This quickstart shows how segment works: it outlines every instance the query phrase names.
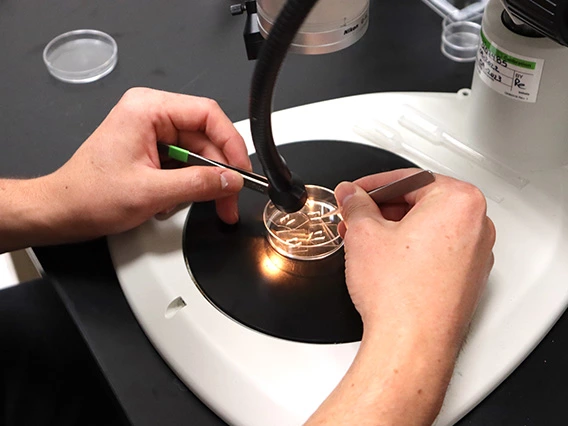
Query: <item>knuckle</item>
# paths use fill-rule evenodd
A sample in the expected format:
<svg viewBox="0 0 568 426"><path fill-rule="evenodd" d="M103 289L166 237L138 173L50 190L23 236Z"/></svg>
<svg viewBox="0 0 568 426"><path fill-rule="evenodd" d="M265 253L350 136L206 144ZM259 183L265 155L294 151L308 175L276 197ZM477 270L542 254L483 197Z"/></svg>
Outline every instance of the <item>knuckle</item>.
<svg viewBox="0 0 568 426"><path fill-rule="evenodd" d="M209 98L202 98L204 102L209 109L214 110L221 109L220 106L216 100Z"/></svg>
<svg viewBox="0 0 568 426"><path fill-rule="evenodd" d="M126 103L131 102L136 102L140 100L140 99L144 99L151 91L152 90L147 88L141 87L134 87L127 90L122 97L121 100L122 101Z"/></svg>
<svg viewBox="0 0 568 426"><path fill-rule="evenodd" d="M135 113L143 110L146 102L153 92L151 89L140 87L135 87L127 90L124 94L120 100L118 104L121 109L125 110L130 113L134 112Z"/></svg>
<svg viewBox="0 0 568 426"><path fill-rule="evenodd" d="M496 240L497 233L496 232L496 228L493 221L489 218L487 216L486 220L487 224L487 232L490 245L492 246L495 244Z"/></svg>
<svg viewBox="0 0 568 426"><path fill-rule="evenodd" d="M487 202L485 197L481 190L475 186L464 182L460 182L457 189L456 193L452 196L461 208L474 214L481 213L485 214L487 207Z"/></svg>
<svg viewBox="0 0 568 426"><path fill-rule="evenodd" d="M464 182L458 182L455 188L456 190L452 192L451 197L452 202L456 208L456 219L463 229L467 229L478 234L478 238L482 238L485 247L493 247L496 240L496 229L494 223L487 215L487 201L481 190L475 186Z"/></svg>
<svg viewBox="0 0 568 426"><path fill-rule="evenodd" d="M196 168L195 172L191 178L191 182L192 192L198 196L205 196L210 193L215 189L213 182L209 173L205 170ZM219 187L220 190L220 184Z"/></svg>
<svg viewBox="0 0 568 426"><path fill-rule="evenodd" d="M205 97L201 97L203 98L200 98L202 105L202 107L205 113L210 116L217 116L224 113L221 108L217 101L213 99Z"/></svg>

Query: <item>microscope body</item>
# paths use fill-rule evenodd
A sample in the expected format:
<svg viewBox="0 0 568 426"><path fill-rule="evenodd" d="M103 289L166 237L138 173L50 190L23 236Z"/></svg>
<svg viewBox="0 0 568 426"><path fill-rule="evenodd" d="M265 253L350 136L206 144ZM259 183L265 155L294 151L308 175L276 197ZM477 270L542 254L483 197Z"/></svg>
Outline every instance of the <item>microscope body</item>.
<svg viewBox="0 0 568 426"><path fill-rule="evenodd" d="M525 26L508 22L506 9L499 0L491 0L486 9L482 25L481 45L478 54L473 77L469 114L467 118L467 143L478 151L519 171L534 171L553 168L568 164L568 80L565 75L568 70L568 48L553 40Z"/></svg>
<svg viewBox="0 0 568 426"><path fill-rule="evenodd" d="M521 172L528 172L552 168L568 164L568 79L564 77L568 64L568 0L561 0L548 4L549 10L545 10L530 0L490 0L483 17L481 43L474 70L469 112L466 117L465 143L488 158L495 160ZM360 40L368 29L370 0L320 0L309 14L290 47L291 52L305 54L324 54L344 49ZM255 51L259 51L261 40L267 36L287 0L255 0L255 27L260 34L254 42ZM250 60L257 58L249 53Z"/></svg>

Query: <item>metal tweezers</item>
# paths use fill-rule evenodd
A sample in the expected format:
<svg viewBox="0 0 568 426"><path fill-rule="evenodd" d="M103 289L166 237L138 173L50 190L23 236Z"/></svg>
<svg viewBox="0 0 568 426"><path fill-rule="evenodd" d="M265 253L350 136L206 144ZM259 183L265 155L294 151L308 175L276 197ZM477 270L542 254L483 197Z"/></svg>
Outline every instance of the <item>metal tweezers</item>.
<svg viewBox="0 0 568 426"><path fill-rule="evenodd" d="M264 176L229 165L206 158L176 146L158 143L158 152L171 158L183 162L189 165L198 166L213 166L233 170L241 174L244 180L244 186L261 193L268 193L269 182L268 179Z"/></svg>
<svg viewBox="0 0 568 426"><path fill-rule="evenodd" d="M176 146L158 143L158 151L162 154L174 159L190 165L201 166L213 166L233 170L241 174L244 180L244 186L255 191L266 194L270 183L266 177L252 172L206 158ZM376 188L367 192L371 197L378 204L394 199L421 188L435 181L435 176L430 170L423 170L414 174L398 180L389 184Z"/></svg>

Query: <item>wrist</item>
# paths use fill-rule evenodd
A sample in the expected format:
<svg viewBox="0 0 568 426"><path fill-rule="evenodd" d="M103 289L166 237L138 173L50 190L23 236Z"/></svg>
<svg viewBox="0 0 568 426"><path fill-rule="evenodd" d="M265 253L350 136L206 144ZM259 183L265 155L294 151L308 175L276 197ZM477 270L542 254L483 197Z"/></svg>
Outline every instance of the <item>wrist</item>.
<svg viewBox="0 0 568 426"><path fill-rule="evenodd" d="M353 367L363 374L368 374L368 388L365 393L371 404L375 402L377 410L381 411L386 425L430 425L435 419L441 407L448 384L452 374L457 352L452 345L444 345L422 333L406 332L376 332L372 330L365 330L360 349ZM411 411L413 421L408 420Z"/></svg>
<svg viewBox="0 0 568 426"><path fill-rule="evenodd" d="M43 239L38 244L42 245L70 243L89 238L93 231L89 225L90 221L90 213L80 202L96 195L78 192L76 188L76 183L68 180L65 174L60 170L38 179L38 187L40 188L43 205L42 217L38 219L40 227L43 231L42 235Z"/></svg>
<svg viewBox="0 0 568 426"><path fill-rule="evenodd" d="M310 426L350 424L365 426L430 426L434 421L441 407L454 364L455 352L448 352L441 348L437 348L420 334L384 332L378 333L366 327L357 356L342 381L306 424Z"/></svg>
<svg viewBox="0 0 568 426"><path fill-rule="evenodd" d="M432 352L437 351L457 355L461 347L467 328L467 322L458 314L453 316L449 310L443 318L433 313L418 309L399 310L391 311L388 317L379 315L372 317L368 315L363 317L364 335L368 340L372 341L378 337L392 341L396 340L407 346L411 346L416 342L421 342L424 348L431 348Z"/></svg>
<svg viewBox="0 0 568 426"><path fill-rule="evenodd" d="M0 223L0 252L10 251L27 247L54 244L68 240L72 226L68 224L67 212L63 201L51 183L52 175L30 179L8 179L0 180L0 191L2 195L2 201L0 205L0 215L2 219Z"/></svg>
<svg viewBox="0 0 568 426"><path fill-rule="evenodd" d="M6 179L0 181L0 186L2 194L2 203L0 207L2 220L0 223L1 251L9 251L34 245L37 241L42 239L45 232L44 225L49 215L47 211L50 206L46 202L43 190L43 178L34 179Z"/></svg>

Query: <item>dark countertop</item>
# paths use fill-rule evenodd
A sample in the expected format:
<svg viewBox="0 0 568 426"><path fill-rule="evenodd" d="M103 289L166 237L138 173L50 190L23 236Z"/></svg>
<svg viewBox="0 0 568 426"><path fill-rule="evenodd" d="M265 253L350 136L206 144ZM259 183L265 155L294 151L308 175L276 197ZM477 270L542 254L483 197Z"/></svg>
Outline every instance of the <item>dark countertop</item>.
<svg viewBox="0 0 568 426"><path fill-rule="evenodd" d="M228 0L111 1L59 0L44 2L25 0L0 0L0 121L1 135L0 177L28 177L49 173L63 164L96 127L124 92L131 86L143 86L215 98L233 121L247 118L249 82L254 64L247 61L242 38L244 18L230 16ZM81 244L35 249L36 254L82 333L127 417L133 425L184 424L219 425L224 424L195 398L168 368L150 344L135 319L123 295L112 267L105 239ZM372 4L370 29L362 41L342 52L324 56L290 56L285 63L277 88L275 110L323 100L363 93L389 91L455 91L470 84L472 64L454 64L439 53L441 19L418 0L399 0ZM468 425L563 425L568 423L568 417L562 405L568 395L565 384L568 371L568 320L566 314L540 346L511 377L459 424ZM78 28L93 28L107 32L115 38L119 47L119 61L116 69L101 81L84 85L72 85L59 82L48 74L42 61L42 49L56 35Z"/></svg>

